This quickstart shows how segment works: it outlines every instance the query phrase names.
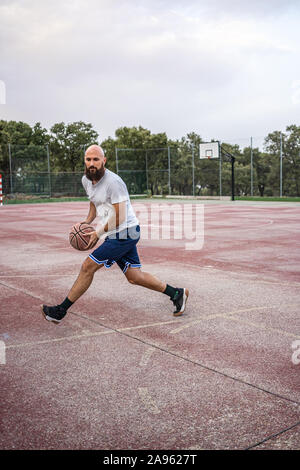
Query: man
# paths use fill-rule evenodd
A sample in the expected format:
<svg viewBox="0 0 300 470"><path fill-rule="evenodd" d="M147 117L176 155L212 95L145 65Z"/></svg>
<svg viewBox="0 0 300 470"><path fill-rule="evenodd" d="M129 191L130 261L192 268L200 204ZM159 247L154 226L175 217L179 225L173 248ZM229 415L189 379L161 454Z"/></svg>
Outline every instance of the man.
<svg viewBox="0 0 300 470"><path fill-rule="evenodd" d="M84 294L91 284L96 271L103 267L109 268L116 262L130 283L148 288L168 295L175 306L174 316L180 316L184 312L189 293L187 288L175 288L158 279L149 273L142 271L136 245L140 237L140 228L129 198L127 188L123 180L116 174L105 168L106 158L101 147L97 145L92 145L85 151L85 174L81 180L90 201L89 212L85 222L91 224L97 215L101 219L96 230L91 233L88 249L94 247L102 235L106 235L104 242L89 255L82 265L80 272L67 297L61 304L54 306L42 306L44 317L49 321L60 323L67 313L68 308Z"/></svg>

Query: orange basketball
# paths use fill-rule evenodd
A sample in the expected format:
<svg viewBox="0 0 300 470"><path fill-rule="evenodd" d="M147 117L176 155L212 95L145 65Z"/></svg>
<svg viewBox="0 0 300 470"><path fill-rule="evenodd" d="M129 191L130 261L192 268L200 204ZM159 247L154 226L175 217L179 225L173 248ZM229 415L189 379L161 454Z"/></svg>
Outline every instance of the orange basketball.
<svg viewBox="0 0 300 470"><path fill-rule="evenodd" d="M69 235L69 240L72 247L80 251L85 251L87 248L89 241L91 232L95 231L95 229L90 225L86 223L76 223L71 229Z"/></svg>

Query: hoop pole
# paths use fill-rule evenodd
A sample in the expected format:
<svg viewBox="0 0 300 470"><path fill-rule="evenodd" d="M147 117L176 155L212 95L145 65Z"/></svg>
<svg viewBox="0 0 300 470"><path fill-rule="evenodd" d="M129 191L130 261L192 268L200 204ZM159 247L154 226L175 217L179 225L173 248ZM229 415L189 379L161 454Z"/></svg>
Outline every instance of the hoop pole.
<svg viewBox="0 0 300 470"><path fill-rule="evenodd" d="M235 199L235 184L234 173L234 169L235 157L231 156L231 162L232 178L232 201L236 200Z"/></svg>
<svg viewBox="0 0 300 470"><path fill-rule="evenodd" d="M231 185L232 201L236 200L235 199L235 177L234 179L235 174L234 169L235 157L230 153L222 148L222 146L220 146L221 150L226 156L231 158Z"/></svg>

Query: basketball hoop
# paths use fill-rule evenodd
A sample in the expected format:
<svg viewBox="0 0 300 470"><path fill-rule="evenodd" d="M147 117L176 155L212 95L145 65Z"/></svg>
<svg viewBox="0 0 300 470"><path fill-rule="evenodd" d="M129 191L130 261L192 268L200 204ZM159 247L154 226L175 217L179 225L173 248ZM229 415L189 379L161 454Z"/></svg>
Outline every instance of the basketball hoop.
<svg viewBox="0 0 300 470"><path fill-rule="evenodd" d="M199 146L199 155L200 159L217 159L220 157L219 153L219 142L207 142L205 143L200 143Z"/></svg>

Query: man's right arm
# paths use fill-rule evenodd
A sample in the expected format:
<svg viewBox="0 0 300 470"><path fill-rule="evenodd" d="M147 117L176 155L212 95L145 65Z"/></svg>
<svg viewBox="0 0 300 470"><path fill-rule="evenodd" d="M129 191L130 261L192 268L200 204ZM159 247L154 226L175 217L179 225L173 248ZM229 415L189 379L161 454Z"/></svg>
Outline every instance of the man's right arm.
<svg viewBox="0 0 300 470"><path fill-rule="evenodd" d="M89 211L88 215L85 221L84 222L88 224L91 224L93 222L97 215L96 209L95 205L91 202L90 201Z"/></svg>

